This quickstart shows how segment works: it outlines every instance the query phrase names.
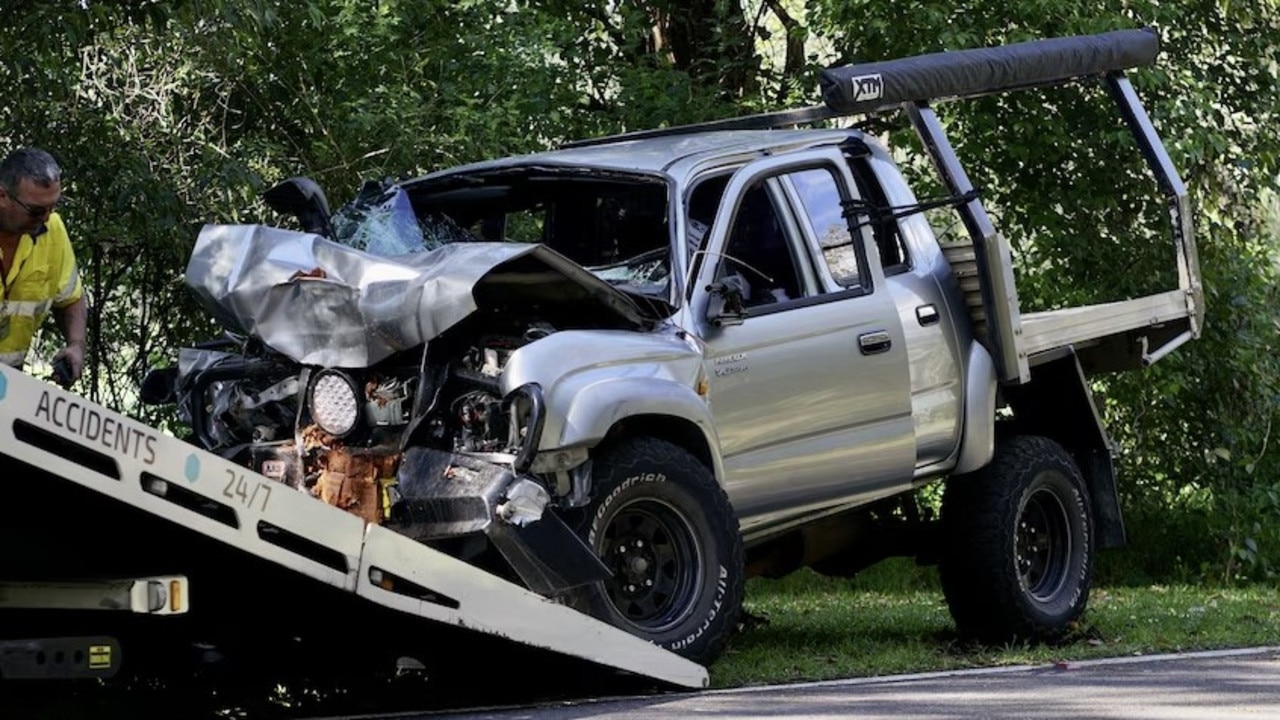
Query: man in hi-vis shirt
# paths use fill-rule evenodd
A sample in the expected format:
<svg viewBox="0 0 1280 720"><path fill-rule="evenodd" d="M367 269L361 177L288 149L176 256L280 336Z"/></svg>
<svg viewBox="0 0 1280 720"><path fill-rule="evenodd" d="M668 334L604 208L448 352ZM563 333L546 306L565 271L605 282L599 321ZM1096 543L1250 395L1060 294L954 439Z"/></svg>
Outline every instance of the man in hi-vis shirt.
<svg viewBox="0 0 1280 720"><path fill-rule="evenodd" d="M55 209L61 198L61 169L50 154L37 148L20 148L8 154L0 164L0 362L19 368L23 367L35 333L52 310L66 344L53 358L56 379L67 386L81 375L85 352L86 306L73 249L66 229Z"/></svg>

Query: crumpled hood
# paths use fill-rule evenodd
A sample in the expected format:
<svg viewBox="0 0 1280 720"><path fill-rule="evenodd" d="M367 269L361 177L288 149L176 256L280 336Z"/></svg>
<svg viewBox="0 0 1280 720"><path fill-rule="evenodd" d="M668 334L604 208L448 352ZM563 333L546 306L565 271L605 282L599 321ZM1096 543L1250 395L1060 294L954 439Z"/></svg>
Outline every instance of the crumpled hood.
<svg viewBox="0 0 1280 720"><path fill-rule="evenodd" d="M624 323L640 328L653 321L630 298L561 255L542 245L484 242L447 244L433 251L390 257L375 256L312 234L259 225L206 225L200 232L184 278L202 304L229 330L258 337L269 347L300 363L325 367L365 367L436 337L478 309L476 287L488 284L489 296L505 295L508 300L526 293L531 298L597 302Z"/></svg>

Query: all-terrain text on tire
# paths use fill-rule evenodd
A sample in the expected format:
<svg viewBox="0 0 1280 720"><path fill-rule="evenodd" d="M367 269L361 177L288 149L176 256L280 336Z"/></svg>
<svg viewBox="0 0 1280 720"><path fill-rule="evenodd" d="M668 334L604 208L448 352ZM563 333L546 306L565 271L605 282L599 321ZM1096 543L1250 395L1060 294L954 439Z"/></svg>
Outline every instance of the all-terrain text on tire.
<svg viewBox="0 0 1280 720"><path fill-rule="evenodd" d="M594 496L583 517L581 535L612 572L612 577L580 588L573 593L573 603L598 618L701 663L709 663L718 657L736 626L743 599L744 588L742 539L729 500L707 468L681 447L655 438L630 438L611 446L593 465Z"/></svg>

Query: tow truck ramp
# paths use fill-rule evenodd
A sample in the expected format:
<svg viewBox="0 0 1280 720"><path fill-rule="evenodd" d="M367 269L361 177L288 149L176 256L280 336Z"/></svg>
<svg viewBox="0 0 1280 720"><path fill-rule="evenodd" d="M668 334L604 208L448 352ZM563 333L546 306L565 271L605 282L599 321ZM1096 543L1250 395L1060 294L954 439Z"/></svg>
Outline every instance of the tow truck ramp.
<svg viewBox="0 0 1280 720"><path fill-rule="evenodd" d="M707 669L671 652L381 526L369 524L351 514L41 380L0 365L0 463L16 460L271 563L281 574L300 574L402 615L409 621L434 622L488 635L686 688L707 687ZM95 579L64 577L43 584L8 576L11 570L0 565L0 613L7 607L83 607L98 585L106 593L150 585L154 577L95 583ZM182 598L182 610L200 605L200 590L194 583L188 590L181 568L173 568L172 587L195 596ZM134 603L101 604L104 609L146 612L150 605L141 598ZM0 477L0 486L25 481L9 468Z"/></svg>

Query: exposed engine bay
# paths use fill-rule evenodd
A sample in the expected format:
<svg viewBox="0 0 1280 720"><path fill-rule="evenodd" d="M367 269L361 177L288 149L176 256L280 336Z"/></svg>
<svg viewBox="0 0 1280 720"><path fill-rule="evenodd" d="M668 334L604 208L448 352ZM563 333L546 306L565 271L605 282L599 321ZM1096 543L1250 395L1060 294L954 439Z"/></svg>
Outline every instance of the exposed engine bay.
<svg viewBox="0 0 1280 720"><path fill-rule="evenodd" d="M543 426L544 402L541 388L533 382L503 393L500 378L514 351L556 333L557 327L547 320L524 320L507 309L490 308L477 314L416 350L398 353L369 368L321 368L299 365L255 341L228 337L220 347L183 349L173 388L182 418L190 423L199 444L265 476L374 523L431 545L447 544L457 557L479 561L495 549L514 573L532 590L548 594L603 577L608 571L557 514L586 501L586 473L534 473L534 461Z"/></svg>
<svg viewBox="0 0 1280 720"><path fill-rule="evenodd" d="M232 354L221 349L186 350L184 376L192 379L186 391L185 414L191 415L202 444L268 477L310 494L374 523L386 522L399 495L395 480L406 447L416 444L454 453L482 454L514 462L527 442L529 406L517 399L504 399L498 381L512 351L551 334L556 329L546 321L517 322L473 336L463 327L430 343L424 364L415 352L396 355L372 368L349 370L307 368L291 363L260 346ZM195 406L202 399L206 413Z"/></svg>

